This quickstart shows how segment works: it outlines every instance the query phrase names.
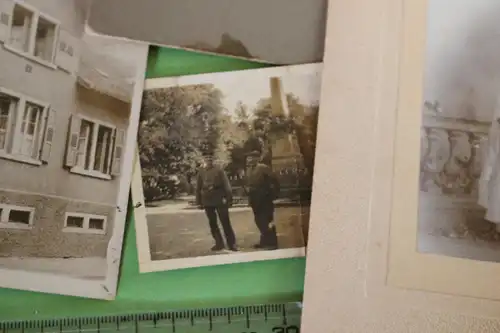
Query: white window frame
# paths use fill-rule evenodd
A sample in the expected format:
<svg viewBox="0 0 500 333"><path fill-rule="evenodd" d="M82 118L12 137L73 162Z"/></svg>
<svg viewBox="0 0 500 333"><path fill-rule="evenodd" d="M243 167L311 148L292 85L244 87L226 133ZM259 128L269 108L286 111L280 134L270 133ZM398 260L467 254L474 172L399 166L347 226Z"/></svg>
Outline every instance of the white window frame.
<svg viewBox="0 0 500 333"><path fill-rule="evenodd" d="M57 69L55 63L55 59L57 48L61 23L53 17L43 13L36 8L22 0L13 0L14 5L10 17L9 27L7 41L3 44L4 48L11 52L38 63L52 69ZM26 52L15 47L9 44L8 40L11 40L12 26L14 18L14 10L15 6L20 6L33 13L33 19L32 26L29 33L29 51ZM55 25L54 38L52 49L52 57L50 62L34 55L36 40L36 35L38 24L40 17Z"/></svg>
<svg viewBox="0 0 500 333"><path fill-rule="evenodd" d="M19 93L0 87L0 93L16 98L19 100L17 107L14 111L14 115L9 115L8 127L6 134L6 145L11 142L8 140L13 140L12 152L6 152L5 149L0 149L0 158L2 158L24 163L38 166L42 165L41 156L41 150L43 146L44 134L47 124L47 118L50 105L21 93ZM22 140L21 133L21 126L25 110L26 102L32 103L42 107L43 109L40 121L40 128L37 139L37 146L34 148L37 152L37 158L28 157L21 154L20 152L20 144ZM12 129L12 117L16 118Z"/></svg>
<svg viewBox="0 0 500 333"><path fill-rule="evenodd" d="M113 179L111 175L113 158L115 143L113 138L113 134L116 133L117 128L113 124L90 117L84 115L76 114L75 116L81 120L86 121L92 123L94 127L91 140L91 154L89 162L90 170L85 169L78 165L71 167L70 172L91 177L107 180ZM110 152L108 158L108 167L107 173L100 172L93 169L95 162L95 158L97 146L98 130L100 125L111 129L110 146Z"/></svg>
<svg viewBox="0 0 500 333"><path fill-rule="evenodd" d="M63 232L75 233L94 234L105 235L107 228L107 216L73 212L66 212L64 220ZM68 227L67 224L68 217L72 217L83 218L83 228L72 227ZM103 229L89 229L89 223L90 219L99 219L103 220Z"/></svg>
<svg viewBox="0 0 500 333"><path fill-rule="evenodd" d="M0 216L0 228L11 229L20 229L27 230L32 229L34 222L34 217L35 209L34 207L5 204L0 204L0 209L2 210ZM8 222L8 216L12 210L22 211L30 213L29 223L27 224L20 223L14 222Z"/></svg>

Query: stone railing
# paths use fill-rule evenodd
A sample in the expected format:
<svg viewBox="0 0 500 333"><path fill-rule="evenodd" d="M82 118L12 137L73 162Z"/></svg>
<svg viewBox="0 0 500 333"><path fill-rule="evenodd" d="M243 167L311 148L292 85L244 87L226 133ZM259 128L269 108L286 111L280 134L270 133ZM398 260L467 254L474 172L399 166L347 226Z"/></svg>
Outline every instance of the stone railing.
<svg viewBox="0 0 500 333"><path fill-rule="evenodd" d="M421 145L420 190L424 192L464 197L471 200L477 200L478 180L481 174L484 152L486 147L490 123L447 117L431 110L425 110L423 117L423 121L421 129Z"/></svg>

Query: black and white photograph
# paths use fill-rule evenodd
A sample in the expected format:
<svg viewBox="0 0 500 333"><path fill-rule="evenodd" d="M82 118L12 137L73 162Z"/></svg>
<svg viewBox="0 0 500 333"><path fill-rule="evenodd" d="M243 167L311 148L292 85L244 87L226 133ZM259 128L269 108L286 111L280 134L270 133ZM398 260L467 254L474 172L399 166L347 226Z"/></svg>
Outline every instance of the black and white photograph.
<svg viewBox="0 0 500 333"><path fill-rule="evenodd" d="M421 148L418 247L419 252L483 261L500 262L500 41L498 37L500 22L497 18L500 13L500 3L492 0L465 1L434 0L428 2L427 42L422 125L421 132Z"/></svg>
<svg viewBox="0 0 500 333"><path fill-rule="evenodd" d="M300 65L146 80L138 134L138 156L135 165L132 189L137 236L140 270L144 272L303 256L305 252L311 198L321 78L321 63Z"/></svg>
<svg viewBox="0 0 500 333"><path fill-rule="evenodd" d="M94 298L112 299L115 295L133 164L134 150L148 49L146 44L98 35L86 24L90 2L79 0L54 0L34 1L0 0L0 287L29 290ZM135 98L137 106L134 113L132 104Z"/></svg>

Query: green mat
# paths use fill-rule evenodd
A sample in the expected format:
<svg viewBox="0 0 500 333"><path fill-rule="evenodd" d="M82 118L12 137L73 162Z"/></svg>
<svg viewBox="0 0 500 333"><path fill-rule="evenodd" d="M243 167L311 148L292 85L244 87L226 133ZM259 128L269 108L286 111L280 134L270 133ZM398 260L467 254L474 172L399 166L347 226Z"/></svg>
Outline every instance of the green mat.
<svg viewBox="0 0 500 333"><path fill-rule="evenodd" d="M103 301L4 289L0 289L0 321L73 316L86 316L128 313L139 311L148 311L199 307L208 307L277 302L300 301L302 297L305 260L301 258L197 268L176 271L139 274L135 237L134 220L130 219L126 232L123 258L118 293L116 301ZM149 78L256 68L270 66L265 64L221 56L202 54L175 49L159 48L152 52L149 60L147 74Z"/></svg>

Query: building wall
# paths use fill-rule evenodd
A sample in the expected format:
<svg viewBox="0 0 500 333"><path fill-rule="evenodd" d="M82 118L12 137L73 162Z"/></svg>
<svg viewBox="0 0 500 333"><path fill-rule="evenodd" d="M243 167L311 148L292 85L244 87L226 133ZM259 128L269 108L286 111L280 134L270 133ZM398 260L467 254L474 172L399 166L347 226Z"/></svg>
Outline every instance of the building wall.
<svg viewBox="0 0 500 333"><path fill-rule="evenodd" d="M0 256L17 257L106 257L108 242L112 233L115 210L114 206L89 202L71 200L63 197L50 197L43 195L19 193L0 190L0 202L7 204L35 207L35 211L33 228L27 230L23 229L0 229ZM105 234L91 234L67 232L63 232L65 212L88 212L94 214L107 216L107 225Z"/></svg>
<svg viewBox="0 0 500 333"><path fill-rule="evenodd" d="M30 230L4 228L0 227L0 256L27 256L60 257L105 256L108 241L111 236L119 182L119 177L113 177L109 180L99 179L72 173L64 166L70 117L71 114L81 114L126 128L131 105L87 89L78 85L75 73L71 74L59 68L54 69L23 57L5 49L0 43L0 86L50 104L51 111L55 109L54 138L48 162L38 166L0 158L0 204L10 204L35 207L34 223ZM83 35L85 14L83 2L79 0L31 0L25 2L61 22L61 28L80 39ZM73 233L63 232L65 212L76 212L107 216L107 229L104 235Z"/></svg>
<svg viewBox="0 0 500 333"><path fill-rule="evenodd" d="M7 176L0 177L0 188L67 196L81 199L85 199L85 191L74 192L75 185L81 189L86 179L81 179L81 184L70 184L76 182L61 168L62 162L61 158L65 151L68 116L75 108L76 77L60 69L54 69L47 67L0 47L0 86L50 104L52 109L56 110L55 137L50 160L47 165L39 166L34 166L6 160L1 160L2 174ZM59 20L62 27L76 37L82 37L84 30L84 16L80 14L75 5L75 1L57 0L31 0L26 2L32 5L41 11ZM26 67L31 67L31 72L26 72ZM55 178L61 181L55 182L51 180ZM95 198L99 201L105 198Z"/></svg>
<svg viewBox="0 0 500 333"><path fill-rule="evenodd" d="M23 0L24 2L33 6L46 14L59 20L64 28L76 36L81 36L84 31L84 25L91 0Z"/></svg>
<svg viewBox="0 0 500 333"><path fill-rule="evenodd" d="M131 105L128 103L90 89L87 89L79 85L76 90L76 102L77 112L96 119L112 123L120 127L124 127L128 126Z"/></svg>

